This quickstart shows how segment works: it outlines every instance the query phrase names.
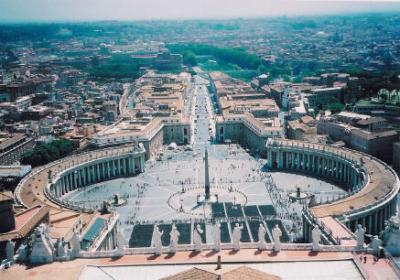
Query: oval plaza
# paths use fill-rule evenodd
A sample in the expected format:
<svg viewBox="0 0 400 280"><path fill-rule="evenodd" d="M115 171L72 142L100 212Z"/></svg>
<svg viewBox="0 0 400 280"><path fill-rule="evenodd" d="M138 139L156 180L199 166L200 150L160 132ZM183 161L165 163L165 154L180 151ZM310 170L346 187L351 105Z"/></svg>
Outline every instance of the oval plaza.
<svg viewBox="0 0 400 280"><path fill-rule="evenodd" d="M70 244L80 243L72 258L93 258L170 253L209 250L231 250L254 249L274 251L303 252L366 252L372 248L360 246L359 228L371 236L378 235L385 227L385 222L396 214L396 197L400 187L399 178L389 165L374 157L357 151L332 146L282 139L279 132L275 137L263 131L265 120L250 122L254 118L245 113L242 117L223 116L215 117L208 91L203 79L196 77L192 86L186 78L182 97L175 92L173 96L184 105L173 113L175 121L171 124L170 118L147 118L141 121L132 119L132 109L126 111L124 118L96 136L93 141L95 149L68 157L35 169L19 183L15 193L17 201L29 209L36 206L49 207L53 236ZM149 75L149 80L160 79L171 83L171 77ZM252 138L241 135L252 130ZM109 141L114 136L119 137L117 141ZM146 80L146 91L150 82ZM278 125L276 117L273 124Z"/></svg>

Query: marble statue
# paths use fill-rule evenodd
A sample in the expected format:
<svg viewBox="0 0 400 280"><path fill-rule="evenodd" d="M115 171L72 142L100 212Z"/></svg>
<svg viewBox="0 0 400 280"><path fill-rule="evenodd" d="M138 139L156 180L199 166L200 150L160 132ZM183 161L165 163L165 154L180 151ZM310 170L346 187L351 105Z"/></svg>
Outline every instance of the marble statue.
<svg viewBox="0 0 400 280"><path fill-rule="evenodd" d="M37 264L50 263L54 261L54 253L53 246L49 241L49 237L45 235L48 234L48 229L43 223L35 229L32 240L32 248L29 260L33 264Z"/></svg>
<svg viewBox="0 0 400 280"><path fill-rule="evenodd" d="M77 257L78 257L80 250L80 241L79 237L75 231L74 231L70 240L69 241L70 247L71 249L69 253L70 253L70 258L73 259Z"/></svg>
<svg viewBox="0 0 400 280"><path fill-rule="evenodd" d="M58 239L56 247L56 255L58 258L65 259L67 255L67 253L64 247L64 242L63 238L59 238L61 239Z"/></svg>
<svg viewBox="0 0 400 280"><path fill-rule="evenodd" d="M400 257L400 224L398 216L393 216L387 221L385 229L382 231L381 236L380 236L383 242L383 245L388 252L393 256L396 257Z"/></svg>
<svg viewBox="0 0 400 280"><path fill-rule="evenodd" d="M172 224L172 228L170 234L170 245L169 250L170 248L170 253L175 253L178 243L180 235L179 231L177 229L175 224Z"/></svg>
<svg viewBox="0 0 400 280"><path fill-rule="evenodd" d="M312 231L312 251L318 251L320 248L321 237L321 233L318 226L316 225L315 225Z"/></svg>
<svg viewBox="0 0 400 280"><path fill-rule="evenodd" d="M236 251L240 250L240 241L242 234L243 226L240 226L239 223L236 223L234 228L233 231L232 235L233 249Z"/></svg>
<svg viewBox="0 0 400 280"><path fill-rule="evenodd" d="M369 249L373 251L373 253L377 254L382 247L383 242L381 241L377 235L373 236L369 245L368 248Z"/></svg>
<svg viewBox="0 0 400 280"><path fill-rule="evenodd" d="M51 228L49 224L42 223L43 233L43 234L47 241L52 251L55 252L55 248L53 242L51 238L51 233L50 235Z"/></svg>
<svg viewBox="0 0 400 280"><path fill-rule="evenodd" d="M6 259L11 262L15 261L14 260L15 248L15 242L11 241L13 240L8 240L6 244L6 249L5 247L6 255Z"/></svg>
<svg viewBox="0 0 400 280"><path fill-rule="evenodd" d="M18 257L18 261L22 263L24 263L28 261L28 257L29 249L28 245L24 244L21 244L18 249L17 251Z"/></svg>
<svg viewBox="0 0 400 280"><path fill-rule="evenodd" d="M258 249L261 251L266 249L266 242L265 238L266 230L263 224L264 223L260 223L260 225L258 231L258 241L259 239Z"/></svg>
<svg viewBox="0 0 400 280"><path fill-rule="evenodd" d="M152 238L152 247L155 247L155 255L161 255L162 253L162 243L161 238L163 234L163 231L160 231L160 230L157 224L155 224L154 227Z"/></svg>
<svg viewBox="0 0 400 280"><path fill-rule="evenodd" d="M358 224L355 232L357 244L357 248L363 248L364 244L365 234L365 230L362 226L361 224Z"/></svg>
<svg viewBox="0 0 400 280"><path fill-rule="evenodd" d="M51 169L47 172L48 174L48 181L51 185L52 181L52 170Z"/></svg>
<svg viewBox="0 0 400 280"><path fill-rule="evenodd" d="M282 232L279 227L278 224L276 224L272 231L273 243L274 241L273 250L276 252L280 252L281 250L281 243L280 239L282 235Z"/></svg>
<svg viewBox="0 0 400 280"><path fill-rule="evenodd" d="M201 252L202 250L202 240L201 235L203 232L202 228L201 227L198 223L194 230L193 234L193 238L194 250L197 252Z"/></svg>
<svg viewBox="0 0 400 280"><path fill-rule="evenodd" d="M99 211L102 215L111 213L109 209L109 205L107 201L105 200L104 200L101 205L101 209L100 207Z"/></svg>
<svg viewBox="0 0 400 280"><path fill-rule="evenodd" d="M212 230L214 246L214 251L219 252L221 248L221 233L220 224L221 223L217 222L213 225L213 232Z"/></svg>
<svg viewBox="0 0 400 280"><path fill-rule="evenodd" d="M125 239L122 235L120 231L117 231L116 238L116 247L119 251L123 252L125 247L126 247L126 244Z"/></svg>

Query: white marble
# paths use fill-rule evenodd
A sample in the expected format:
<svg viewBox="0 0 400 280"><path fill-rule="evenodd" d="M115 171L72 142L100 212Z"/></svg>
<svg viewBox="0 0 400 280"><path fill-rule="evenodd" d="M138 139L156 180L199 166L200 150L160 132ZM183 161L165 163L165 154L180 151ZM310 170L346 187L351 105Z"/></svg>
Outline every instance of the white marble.
<svg viewBox="0 0 400 280"><path fill-rule="evenodd" d="M281 251L281 243L280 239L282 235L282 232L277 224L276 224L272 231L273 243L274 241L273 249L276 253L277 252Z"/></svg>
<svg viewBox="0 0 400 280"><path fill-rule="evenodd" d="M233 230L232 237L233 249L237 251L240 250L240 242L242 234L243 226L238 223L236 223L234 228Z"/></svg>
<svg viewBox="0 0 400 280"><path fill-rule="evenodd" d="M320 250L321 234L319 227L316 225L315 225L312 231L312 251L318 251Z"/></svg>
<svg viewBox="0 0 400 280"><path fill-rule="evenodd" d="M162 243L161 238L163 234L163 231L160 231L160 230L157 224L154 225L154 226L152 238L152 245L150 246L154 247L154 251L155 255L161 255L162 253Z"/></svg>

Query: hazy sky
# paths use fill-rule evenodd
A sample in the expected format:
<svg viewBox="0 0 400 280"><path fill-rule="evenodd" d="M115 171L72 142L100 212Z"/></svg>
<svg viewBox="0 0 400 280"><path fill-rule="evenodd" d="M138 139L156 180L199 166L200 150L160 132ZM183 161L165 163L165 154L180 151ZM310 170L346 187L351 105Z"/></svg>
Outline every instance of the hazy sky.
<svg viewBox="0 0 400 280"><path fill-rule="evenodd" d="M0 0L0 22L15 21L63 21L86 20L132 20L155 19L173 19L208 18L246 17L309 14L320 14L350 12L362 12L371 11L375 12L386 11L400 11L400 0L390 0L386 1L378 0L368 2L357 0L349 1L345 0L337 1L326 0L322 1L296 0Z"/></svg>

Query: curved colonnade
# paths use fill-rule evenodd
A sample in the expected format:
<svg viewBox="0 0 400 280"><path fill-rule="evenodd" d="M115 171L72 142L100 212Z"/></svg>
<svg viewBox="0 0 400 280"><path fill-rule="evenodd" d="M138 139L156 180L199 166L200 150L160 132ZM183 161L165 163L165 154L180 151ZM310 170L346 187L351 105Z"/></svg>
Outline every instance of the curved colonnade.
<svg viewBox="0 0 400 280"><path fill-rule="evenodd" d="M354 232L358 223L363 225L369 234L377 234L384 229L384 222L396 213L396 198L400 185L398 176L387 164L369 155L357 151L317 144L311 144L304 142L292 140L271 140L267 141L268 164L269 168L288 170L309 174L313 176L326 178L339 184L347 190L347 195L336 200L309 208L308 213L316 220L326 217L336 218Z"/></svg>
<svg viewBox="0 0 400 280"><path fill-rule="evenodd" d="M66 194L79 188L105 181L122 177L133 176L144 171L145 153L145 148L141 145L129 145L92 151L76 155L71 156L35 169L19 183L16 189L15 194L17 201L27 207L31 207L38 204L46 205L53 208L64 207L75 211L88 212L92 212L93 209L84 208L76 204L72 204L63 200L62 197Z"/></svg>
<svg viewBox="0 0 400 280"><path fill-rule="evenodd" d="M378 234L384 227L385 220L389 219L396 211L396 198L400 185L398 176L387 164L375 158L363 153L347 149L290 140L275 140L267 141L268 165L271 169L280 169L309 174L316 177L323 177L342 185L349 194L334 201L310 207L307 211L311 219L304 215L304 228L310 229L314 222L327 217L331 217L340 221L353 231L356 229L357 223L363 225L369 234ZM122 177L133 176L144 171L145 149L141 144L133 146L122 146L93 151L68 157L35 169L19 183L15 192L16 200L27 207L32 207L39 204L59 209L60 207L77 211L89 212L93 210L83 208L76 204L71 204L62 199L64 195L79 188L104 181Z"/></svg>

